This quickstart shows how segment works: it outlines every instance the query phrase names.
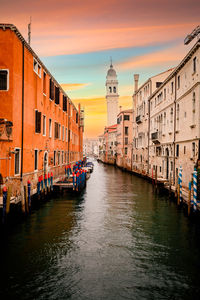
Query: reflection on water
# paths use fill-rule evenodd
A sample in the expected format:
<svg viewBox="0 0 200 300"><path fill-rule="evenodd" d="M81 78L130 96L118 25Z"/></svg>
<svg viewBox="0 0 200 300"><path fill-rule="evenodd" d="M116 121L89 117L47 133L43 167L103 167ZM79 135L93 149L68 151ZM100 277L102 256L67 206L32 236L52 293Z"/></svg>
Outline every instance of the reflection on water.
<svg viewBox="0 0 200 300"><path fill-rule="evenodd" d="M64 195L44 204L39 210L34 212L25 222L15 227L7 237L1 239L1 289L0 293L1 299L200 299L199 279L200 265L199 261L200 245L199 226L188 220L180 210L164 196L158 196L153 193L151 184L141 179L113 167L96 163L93 174L89 180L85 192L79 196Z"/></svg>

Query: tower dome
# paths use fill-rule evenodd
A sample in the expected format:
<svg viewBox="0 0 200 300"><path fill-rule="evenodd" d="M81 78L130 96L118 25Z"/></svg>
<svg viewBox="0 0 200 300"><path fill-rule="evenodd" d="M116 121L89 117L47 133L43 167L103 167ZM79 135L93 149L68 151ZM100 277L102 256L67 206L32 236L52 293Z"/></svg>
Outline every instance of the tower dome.
<svg viewBox="0 0 200 300"><path fill-rule="evenodd" d="M110 68L107 73L107 79L111 77L115 77L116 79L117 76L116 71L114 69L112 64L111 63Z"/></svg>

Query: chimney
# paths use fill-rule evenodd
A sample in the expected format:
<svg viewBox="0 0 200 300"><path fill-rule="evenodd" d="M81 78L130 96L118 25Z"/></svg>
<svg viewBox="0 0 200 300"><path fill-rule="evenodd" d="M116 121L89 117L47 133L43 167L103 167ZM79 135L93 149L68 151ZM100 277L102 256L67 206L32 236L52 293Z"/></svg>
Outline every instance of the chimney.
<svg viewBox="0 0 200 300"><path fill-rule="evenodd" d="M134 93L137 92L138 88L139 74L134 74Z"/></svg>

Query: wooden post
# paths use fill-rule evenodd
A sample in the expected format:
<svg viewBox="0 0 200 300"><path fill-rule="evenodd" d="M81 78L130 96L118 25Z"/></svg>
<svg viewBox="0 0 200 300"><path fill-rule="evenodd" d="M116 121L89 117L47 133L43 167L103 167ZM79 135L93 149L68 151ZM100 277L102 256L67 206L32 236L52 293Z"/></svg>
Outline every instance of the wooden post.
<svg viewBox="0 0 200 300"><path fill-rule="evenodd" d="M155 174L155 186L157 190L157 167L156 165Z"/></svg>
<svg viewBox="0 0 200 300"><path fill-rule="evenodd" d="M28 203L27 190L27 186L24 186L24 195L25 205L25 209L28 214L29 211Z"/></svg>
<svg viewBox="0 0 200 300"><path fill-rule="evenodd" d="M169 182L169 197L171 197L171 173L170 171Z"/></svg>
<svg viewBox="0 0 200 300"><path fill-rule="evenodd" d="M6 209L6 213L7 215L10 211L10 204L11 192L11 188L9 185L7 194Z"/></svg>
<svg viewBox="0 0 200 300"><path fill-rule="evenodd" d="M188 215L190 215L191 203L191 180L189 183L189 187L188 200Z"/></svg>
<svg viewBox="0 0 200 300"><path fill-rule="evenodd" d="M23 182L21 182L21 204L22 212L25 213L26 212L25 207L25 200L24 189Z"/></svg>
<svg viewBox="0 0 200 300"><path fill-rule="evenodd" d="M180 205L180 185L178 181L178 193L177 197L178 195L177 200L177 204Z"/></svg>

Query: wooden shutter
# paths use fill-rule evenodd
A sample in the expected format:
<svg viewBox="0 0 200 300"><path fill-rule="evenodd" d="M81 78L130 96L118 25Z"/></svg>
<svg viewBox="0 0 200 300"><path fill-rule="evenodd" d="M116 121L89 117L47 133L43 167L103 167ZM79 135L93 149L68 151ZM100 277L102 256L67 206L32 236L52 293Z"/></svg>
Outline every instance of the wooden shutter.
<svg viewBox="0 0 200 300"><path fill-rule="evenodd" d="M35 132L37 133L41 133L41 112L35 111Z"/></svg>

